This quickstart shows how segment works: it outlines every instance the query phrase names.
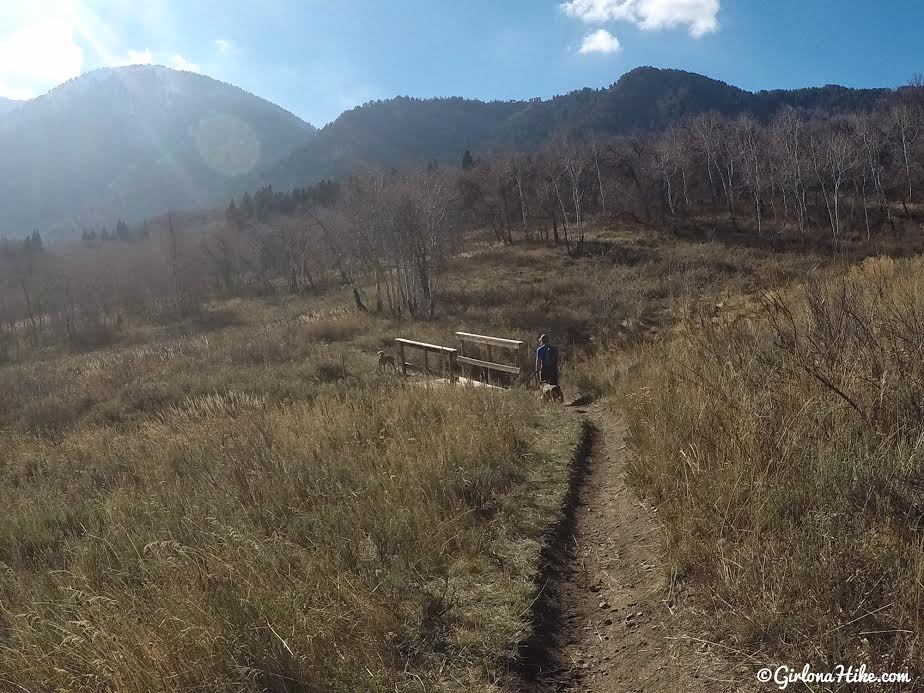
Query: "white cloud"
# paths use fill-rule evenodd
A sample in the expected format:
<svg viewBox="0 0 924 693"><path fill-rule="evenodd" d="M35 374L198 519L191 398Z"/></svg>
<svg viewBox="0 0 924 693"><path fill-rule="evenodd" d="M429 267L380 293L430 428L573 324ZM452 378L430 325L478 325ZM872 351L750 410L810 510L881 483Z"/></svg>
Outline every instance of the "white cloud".
<svg viewBox="0 0 924 693"><path fill-rule="evenodd" d="M10 87L1 83L0 84L0 97L15 100L27 100L35 98L36 94L31 88L25 87Z"/></svg>
<svg viewBox="0 0 924 693"><path fill-rule="evenodd" d="M601 23L619 20L633 20L634 15L633 7L638 0L570 0L561 4L562 11L569 16L591 23Z"/></svg>
<svg viewBox="0 0 924 693"><path fill-rule="evenodd" d="M150 49L138 50L129 49L125 55L119 55L109 56L106 62L107 66L114 67L133 65L141 65L164 64L179 70L194 72L201 72L201 66L189 60L179 52L168 57L163 54L156 55Z"/></svg>
<svg viewBox="0 0 924 693"><path fill-rule="evenodd" d="M0 88L4 94L13 98L34 96L37 90L43 91L80 74L84 59L83 48L77 43L76 6L71 2L63 0L36 8L30 3L0 3Z"/></svg>
<svg viewBox="0 0 924 693"><path fill-rule="evenodd" d="M594 53L615 53L621 48L618 39L605 29L600 29L590 33L585 36L578 51L583 54Z"/></svg>
<svg viewBox="0 0 924 693"><path fill-rule="evenodd" d="M197 64L186 59L183 55L177 53L172 56L169 62L170 66L180 70L192 72L197 72L201 71L201 67Z"/></svg>
<svg viewBox="0 0 924 693"><path fill-rule="evenodd" d="M597 24L616 21L628 21L646 30L656 30L686 25L691 36L698 38L708 33L717 31L719 27L717 15L720 9L720 0L569 0L559 5L566 15L586 22Z"/></svg>
<svg viewBox="0 0 924 693"><path fill-rule="evenodd" d="M144 50L129 50L127 58L128 64L136 64L149 65L154 63L153 55L150 50L146 49Z"/></svg>
<svg viewBox="0 0 924 693"><path fill-rule="evenodd" d="M233 47L233 43L227 39L223 39L219 38L214 40L214 44L219 52L223 54L227 53L231 51Z"/></svg>
<svg viewBox="0 0 924 693"><path fill-rule="evenodd" d="M147 49L141 50L133 49L129 49L125 55L108 55L105 60L105 64L109 67L116 67L134 65L150 65L154 63L154 57L152 52Z"/></svg>

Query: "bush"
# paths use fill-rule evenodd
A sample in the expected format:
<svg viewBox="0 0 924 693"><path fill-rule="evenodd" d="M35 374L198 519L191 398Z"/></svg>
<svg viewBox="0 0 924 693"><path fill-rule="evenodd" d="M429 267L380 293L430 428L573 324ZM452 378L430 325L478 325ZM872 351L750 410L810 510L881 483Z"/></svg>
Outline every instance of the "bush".
<svg viewBox="0 0 924 693"><path fill-rule="evenodd" d="M924 509L924 437L921 433L924 396L924 296L920 262L870 261L847 277L811 285L789 295L764 293L760 312L742 320L707 322L690 337L655 353L625 402L630 418L631 480L659 504L659 514L667 529L674 574L687 576L707 600L717 637L730 637L736 648L784 657L786 661L863 662L880 671L911 671L915 677L924 673L924 656L918 634L924 588L919 578L924 552L918 533Z"/></svg>
<svg viewBox="0 0 924 693"><path fill-rule="evenodd" d="M336 342L344 342L364 333L368 330L366 324L358 316L344 315L346 316L308 319L300 321L297 332L298 339L305 341Z"/></svg>

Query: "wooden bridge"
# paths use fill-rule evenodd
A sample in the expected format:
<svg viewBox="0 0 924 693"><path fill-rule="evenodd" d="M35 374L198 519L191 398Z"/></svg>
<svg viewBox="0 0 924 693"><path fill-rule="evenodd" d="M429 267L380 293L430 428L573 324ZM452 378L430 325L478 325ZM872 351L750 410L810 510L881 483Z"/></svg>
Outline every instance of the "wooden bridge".
<svg viewBox="0 0 924 693"><path fill-rule="evenodd" d="M407 376L409 368L421 371L428 377L435 374L445 376L452 382L464 381L492 385L501 384L512 379L515 383L522 377L523 371L522 367L525 342L516 340L456 331L460 344L459 349L402 338L395 339L399 350L402 375ZM407 360L408 350L423 353L423 368ZM496 358L503 358L504 363Z"/></svg>

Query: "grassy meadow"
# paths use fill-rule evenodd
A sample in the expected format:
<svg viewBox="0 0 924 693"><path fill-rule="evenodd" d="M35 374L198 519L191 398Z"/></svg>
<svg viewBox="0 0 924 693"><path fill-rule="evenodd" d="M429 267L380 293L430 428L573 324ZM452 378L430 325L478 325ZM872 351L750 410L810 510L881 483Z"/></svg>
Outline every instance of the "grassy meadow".
<svg viewBox="0 0 924 693"><path fill-rule="evenodd" d="M453 690L491 690L528 630L541 542L560 512L581 427L577 418L558 416L527 392L504 394L472 389L421 388L373 375L374 359L358 347L373 326L343 312L320 318L270 323L257 330L239 326L100 353L61 356L3 370L3 418L0 464L0 687L27 690L391 690L424 686Z"/></svg>
<svg viewBox="0 0 924 693"><path fill-rule="evenodd" d="M582 429L578 417L540 404L532 391L429 388L376 372L375 353L400 336L453 345L455 329L522 338L532 345L546 331L564 348L563 385L568 396L590 393L627 413L632 430L632 482L661 508L674 578L734 630L729 637L743 650L789 653L808 643L840 655L860 646L895 663L919 658L916 640L901 633L918 607L921 552L909 521L918 506L910 475L919 443L913 426L918 401L919 301L914 297L916 261L870 262L848 274L846 295L837 292L847 264L810 254L688 240L623 223L596 224L580 258L535 242L504 246L472 236L445 273L435 318L413 323L357 312L347 291L332 288L314 295L225 300L182 320L130 321L105 345L46 345L0 367L0 606L0 689L35 691L270 691L497 690L529 631L541 548L560 515ZM799 293L797 283L814 275L825 292ZM762 288L774 286L791 317L767 297ZM899 635L858 636L857 624ZM860 321L838 312L842 295ZM808 297L831 294L833 302L804 304ZM868 355L876 354L880 371L869 371Z"/></svg>
<svg viewBox="0 0 924 693"><path fill-rule="evenodd" d="M743 309L711 320L690 321L674 340L639 351L618 401L629 419L633 457L629 474L637 489L655 503L666 531L673 586L690 597L687 603L713 638L752 661L796 666L810 661L816 671L841 663L867 666L873 672L910 672L915 679L924 674L921 628L924 615L924 545L919 534L924 507L924 438L921 427L924 386L924 290L921 259L875 258L836 274L753 295Z"/></svg>

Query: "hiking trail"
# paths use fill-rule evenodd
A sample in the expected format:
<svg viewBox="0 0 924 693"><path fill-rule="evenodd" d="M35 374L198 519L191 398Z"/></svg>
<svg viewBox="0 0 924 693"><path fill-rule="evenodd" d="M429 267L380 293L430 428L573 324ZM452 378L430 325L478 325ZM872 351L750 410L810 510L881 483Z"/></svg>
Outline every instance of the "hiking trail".
<svg viewBox="0 0 924 693"><path fill-rule="evenodd" d="M722 659L702 640L685 635L679 617L672 612L661 557L663 536L652 509L643 504L625 484L625 425L621 418L597 403L577 410L586 418L587 438L576 462L575 476L564 522L555 545L547 550L548 569L536 609L538 623L532 639L524 645L519 679L513 690L543 693L573 691L604 693L663 691L715 692L747 690L750 676Z"/></svg>

